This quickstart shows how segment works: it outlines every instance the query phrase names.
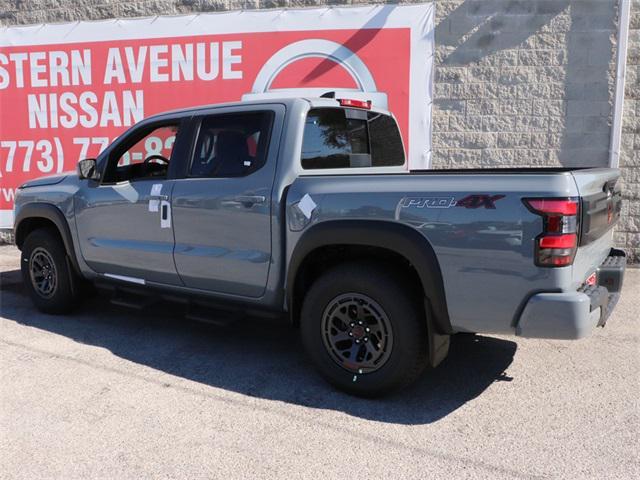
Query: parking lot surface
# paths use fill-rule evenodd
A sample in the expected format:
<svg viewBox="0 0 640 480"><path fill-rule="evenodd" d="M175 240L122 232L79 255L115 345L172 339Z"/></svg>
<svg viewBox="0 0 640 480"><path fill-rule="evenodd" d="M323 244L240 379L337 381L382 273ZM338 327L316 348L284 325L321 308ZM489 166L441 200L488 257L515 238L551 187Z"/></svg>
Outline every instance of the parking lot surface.
<svg viewBox="0 0 640 480"><path fill-rule="evenodd" d="M303 353L296 330L284 325L249 319L221 328L186 321L165 308L134 312L110 305L104 297L91 298L70 316L47 316L36 311L27 297L19 276L19 253L14 247L0 246L0 477L4 479L277 478L347 479L356 478L640 478L640 269L627 269L623 296L607 326L584 340L573 342L518 339L514 337L461 335L453 338L449 358L437 369L424 375L416 385L394 396L378 400L360 400L335 391L316 375Z"/></svg>

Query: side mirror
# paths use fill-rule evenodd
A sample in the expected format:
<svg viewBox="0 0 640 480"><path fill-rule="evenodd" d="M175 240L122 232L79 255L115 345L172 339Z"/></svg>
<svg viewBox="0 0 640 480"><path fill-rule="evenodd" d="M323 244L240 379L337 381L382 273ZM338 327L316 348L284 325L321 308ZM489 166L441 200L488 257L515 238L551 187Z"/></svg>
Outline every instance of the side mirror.
<svg viewBox="0 0 640 480"><path fill-rule="evenodd" d="M99 174L97 168L97 164L96 159L88 158L88 159L79 160L77 169L78 171L78 177L82 179L99 180Z"/></svg>

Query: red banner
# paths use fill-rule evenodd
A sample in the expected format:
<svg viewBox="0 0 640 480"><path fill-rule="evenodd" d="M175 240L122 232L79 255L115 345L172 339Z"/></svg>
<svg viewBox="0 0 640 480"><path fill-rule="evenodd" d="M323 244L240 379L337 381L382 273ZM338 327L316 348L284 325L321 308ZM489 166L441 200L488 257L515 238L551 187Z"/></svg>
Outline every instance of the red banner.
<svg viewBox="0 0 640 480"><path fill-rule="evenodd" d="M407 148L413 140L409 126L412 86L412 25L402 26L402 21L388 22L372 27L328 29L332 22L324 21L315 29L309 29L305 20L300 30L222 33L170 36L144 38L144 28L139 33L140 38L119 38L69 42L66 36L40 45L34 29L32 45L23 31L18 43L9 38L0 38L0 142L0 210L11 209L15 188L28 179L74 169L78 159L97 156L113 139L141 119L166 110L253 98L265 95L292 94L337 89L366 93L396 116ZM429 143L421 139L422 151ZM423 87L427 99L428 87L426 83ZM100 23L95 23L95 29L102 28ZM385 23L399 24L390 28ZM161 146L148 145L154 150Z"/></svg>

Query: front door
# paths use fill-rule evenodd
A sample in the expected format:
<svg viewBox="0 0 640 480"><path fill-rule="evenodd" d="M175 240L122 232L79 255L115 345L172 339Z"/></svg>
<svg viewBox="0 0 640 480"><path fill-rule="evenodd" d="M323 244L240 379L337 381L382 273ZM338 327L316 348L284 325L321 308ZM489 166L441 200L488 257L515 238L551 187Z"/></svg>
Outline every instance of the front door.
<svg viewBox="0 0 640 480"><path fill-rule="evenodd" d="M170 202L174 181L169 178L170 165L178 160L181 123L180 119L140 126L115 146L106 161L100 182L87 181L76 196L75 205L77 228L83 258L92 269L109 277L136 283L155 282L166 284L181 285L173 260L174 241Z"/></svg>
<svg viewBox="0 0 640 480"><path fill-rule="evenodd" d="M284 116L284 106L259 106L260 111L241 108L202 117L192 160L185 178L176 181L173 189L172 202L176 243L174 257L178 272L185 286L207 291L255 298L262 295L266 287L271 260L271 194L274 181L279 134Z"/></svg>

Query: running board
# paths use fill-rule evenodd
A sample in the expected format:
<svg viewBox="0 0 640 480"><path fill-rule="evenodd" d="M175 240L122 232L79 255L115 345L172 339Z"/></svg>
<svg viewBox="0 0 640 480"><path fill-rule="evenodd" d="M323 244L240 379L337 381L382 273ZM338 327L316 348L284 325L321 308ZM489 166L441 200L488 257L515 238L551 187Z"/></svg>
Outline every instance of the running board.
<svg viewBox="0 0 640 480"><path fill-rule="evenodd" d="M241 312L232 312L209 309L192 304L189 304L185 317L186 319L198 322L205 323L221 327L225 327L237 321L242 316Z"/></svg>
<svg viewBox="0 0 640 480"><path fill-rule="evenodd" d="M116 306L124 307L133 309L138 310L142 310L157 302L153 298L149 297L130 295L123 294L116 290L116 296L110 299L110 303Z"/></svg>

